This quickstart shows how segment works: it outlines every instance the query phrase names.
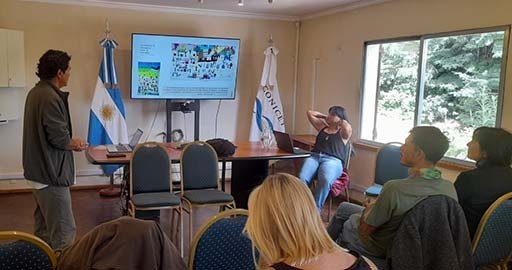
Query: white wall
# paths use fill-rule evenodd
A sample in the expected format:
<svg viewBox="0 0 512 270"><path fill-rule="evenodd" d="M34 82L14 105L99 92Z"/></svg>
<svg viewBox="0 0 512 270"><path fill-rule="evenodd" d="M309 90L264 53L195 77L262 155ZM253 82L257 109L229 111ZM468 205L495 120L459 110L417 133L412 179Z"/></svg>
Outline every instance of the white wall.
<svg viewBox="0 0 512 270"><path fill-rule="evenodd" d="M264 60L263 52L267 45L268 36L272 34L275 44L280 50L278 66L278 77L285 115L291 117L295 47L295 26L293 22L285 21L193 15L139 10L120 9L26 2L11 0L1 0L0 5L0 28L14 29L24 31L25 39L26 88L20 90L19 99L13 99L23 112L24 99L28 91L38 80L34 73L36 64L40 56L50 48L64 50L72 55L70 85L64 89L71 92L70 102L74 136L86 138L88 127L89 108L97 76L102 50L97 42L104 37L105 18L109 19L113 38L120 44L115 53L120 86L126 109L128 130L130 135L139 127L145 131L144 140L159 106L160 110L148 140L159 140L163 138L154 135L166 130L164 101L129 100L130 46L131 32L191 35L200 36L234 37L241 39L241 45L236 100L223 101L219 116L217 137L222 137L232 140L248 140L253 104ZM22 119L0 126L0 177L21 175L22 170L21 157ZM200 139L208 139L214 137L214 120L218 101L201 101L201 112L200 116L201 128ZM82 153L75 156L79 173L97 172L97 167L89 164ZM188 114L185 119L189 123L186 128L188 140L193 138L193 114ZM184 128L182 113L174 113L174 128ZM291 122L287 121L286 126L291 128Z"/></svg>
<svg viewBox="0 0 512 270"><path fill-rule="evenodd" d="M341 105L346 108L353 127L355 139L359 138L361 85L364 43L366 41L419 35L512 24L512 1L504 0L492 0L488 1L474 0L395 0L385 3L351 11L313 19L303 22L301 31L299 65L299 83L298 96L303 97L297 100L296 127L295 133L307 133L312 131L305 115L306 110L312 108L325 111L331 105ZM359 154L351 163L351 178L354 185L360 187L371 185L373 180L374 162L376 151L360 147ZM509 56L507 62L502 126L512 131L512 56L512 44L509 44ZM452 180L458 175L458 169L445 170L445 177Z"/></svg>

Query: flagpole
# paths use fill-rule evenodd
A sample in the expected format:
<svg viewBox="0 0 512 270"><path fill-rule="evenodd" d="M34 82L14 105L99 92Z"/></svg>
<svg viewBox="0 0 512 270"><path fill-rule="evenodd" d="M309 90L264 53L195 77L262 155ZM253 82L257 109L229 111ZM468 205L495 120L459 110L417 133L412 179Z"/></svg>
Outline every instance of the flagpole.
<svg viewBox="0 0 512 270"><path fill-rule="evenodd" d="M119 186L115 186L114 184L115 176L115 172L113 172L110 176L110 186L106 188L100 189L99 194L100 196L105 197L117 197L121 195L121 190ZM105 21L105 32L104 30L105 36L105 40L110 40L110 32L111 34L110 26L108 18Z"/></svg>

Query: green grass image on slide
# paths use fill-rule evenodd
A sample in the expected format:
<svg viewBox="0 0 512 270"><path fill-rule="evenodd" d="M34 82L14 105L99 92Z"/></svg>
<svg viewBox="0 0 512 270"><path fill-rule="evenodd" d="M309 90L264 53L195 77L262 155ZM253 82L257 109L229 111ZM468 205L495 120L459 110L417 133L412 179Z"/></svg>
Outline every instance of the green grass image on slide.
<svg viewBox="0 0 512 270"><path fill-rule="evenodd" d="M138 94L143 95L159 95L158 83L160 71L160 62L138 62L139 85L138 90Z"/></svg>

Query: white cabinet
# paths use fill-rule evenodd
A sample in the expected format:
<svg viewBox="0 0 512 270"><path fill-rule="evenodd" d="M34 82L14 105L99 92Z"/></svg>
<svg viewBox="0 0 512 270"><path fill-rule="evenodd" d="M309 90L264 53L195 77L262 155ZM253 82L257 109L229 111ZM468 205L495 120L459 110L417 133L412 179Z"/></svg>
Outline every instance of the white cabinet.
<svg viewBox="0 0 512 270"><path fill-rule="evenodd" d="M25 87L25 68L24 45L24 33L20 31L4 29L0 29L0 87Z"/></svg>

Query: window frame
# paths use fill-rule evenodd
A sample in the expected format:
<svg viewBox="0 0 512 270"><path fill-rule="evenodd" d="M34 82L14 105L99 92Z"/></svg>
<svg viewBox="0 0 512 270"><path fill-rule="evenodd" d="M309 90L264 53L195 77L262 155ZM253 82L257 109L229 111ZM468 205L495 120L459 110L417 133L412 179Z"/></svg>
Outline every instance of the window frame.
<svg viewBox="0 0 512 270"><path fill-rule="evenodd" d="M510 35L511 25L496 26L444 32L391 38L372 40L363 42L361 79L360 83L361 91L359 110L360 123L358 129L358 138L361 143L371 146L380 147L386 144L375 141L362 138L363 120L363 108L365 93L366 66L367 46L372 45L412 41L419 41L418 71L417 76L416 98L414 116L414 127L420 125L420 116L424 93L425 81L425 70L427 61L424 61L427 51L424 50L425 40L429 39L472 34L481 34L502 31L504 32L502 58L500 74L500 80L498 90L498 101L496 114L495 127L501 127L504 102L504 96L506 81L506 70L508 59L508 50L510 42ZM464 166L473 166L475 162L445 156L442 160L451 163ZM375 99L375 114L377 114L378 100L379 91L377 91ZM376 116L374 123L376 126ZM380 78L380 69L378 76Z"/></svg>

